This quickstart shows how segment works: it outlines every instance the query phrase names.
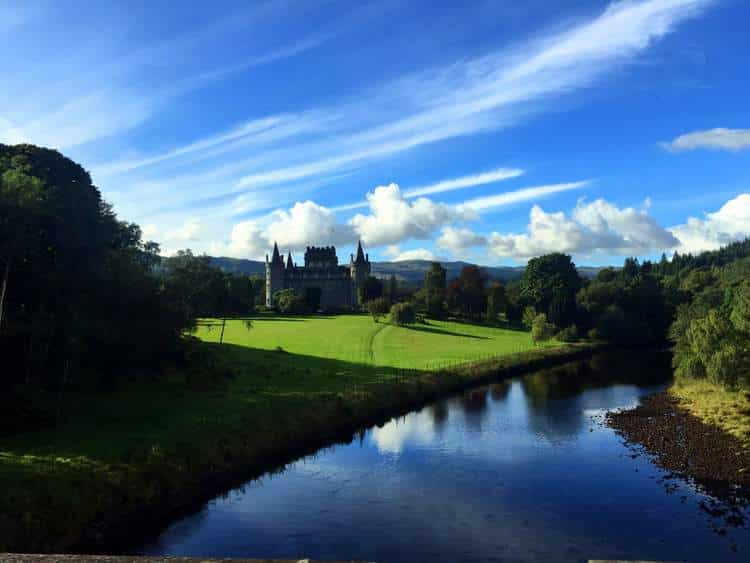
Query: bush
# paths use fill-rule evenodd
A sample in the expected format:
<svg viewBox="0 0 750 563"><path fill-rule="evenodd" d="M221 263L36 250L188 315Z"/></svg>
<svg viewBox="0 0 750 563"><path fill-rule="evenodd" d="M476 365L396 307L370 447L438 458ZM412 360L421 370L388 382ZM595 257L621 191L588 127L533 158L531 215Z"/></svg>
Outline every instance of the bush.
<svg viewBox="0 0 750 563"><path fill-rule="evenodd" d="M379 297L381 298L372 299L366 303L366 307L368 311L372 316L374 321L377 322L379 318L384 316L388 314L390 308L390 304L387 298Z"/></svg>
<svg viewBox="0 0 750 563"><path fill-rule="evenodd" d="M576 342L578 339L578 330L575 324L573 324L559 331L556 336L557 340L564 342Z"/></svg>
<svg viewBox="0 0 750 563"><path fill-rule="evenodd" d="M537 312L533 306L528 306L524 308L522 316L522 323L527 329L531 329L535 320L537 317Z"/></svg>
<svg viewBox="0 0 750 563"><path fill-rule="evenodd" d="M550 340L554 334L555 330L555 326L547 321L546 315L540 313L533 320L531 328L531 334L533 342L536 343Z"/></svg>
<svg viewBox="0 0 750 563"><path fill-rule="evenodd" d="M391 320L393 324L401 326L409 324L413 324L416 320L416 315L414 307L409 303L397 303L391 307L390 314L391 312Z"/></svg>
<svg viewBox="0 0 750 563"><path fill-rule="evenodd" d="M281 313L288 314L303 314L309 311L305 297L293 289L287 289L277 292L274 296L275 303Z"/></svg>

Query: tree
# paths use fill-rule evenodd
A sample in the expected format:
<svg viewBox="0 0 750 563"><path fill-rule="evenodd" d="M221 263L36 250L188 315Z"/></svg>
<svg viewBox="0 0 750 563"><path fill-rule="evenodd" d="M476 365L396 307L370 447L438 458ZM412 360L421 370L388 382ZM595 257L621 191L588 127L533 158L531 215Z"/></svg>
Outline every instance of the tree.
<svg viewBox="0 0 750 563"><path fill-rule="evenodd" d="M180 354L183 331L189 327L189 320L169 298L154 271L159 262L158 245L142 240L142 232L136 224L119 221L111 206L106 203L84 169L58 152L29 145L6 146L0 144L0 289L1 316L0 353L4 360L2 384L6 389L18 382L48 390L91 383L110 385L120 373L153 370L165 361Z"/></svg>
<svg viewBox="0 0 750 563"><path fill-rule="evenodd" d="M569 255L558 253L553 253L529 260L521 280L521 293L535 308L536 312L544 313L548 318L554 316L556 321L563 327L575 321L575 296L582 285L582 281Z"/></svg>
<svg viewBox="0 0 750 563"><path fill-rule="evenodd" d="M533 306L526 306L523 311L522 318L522 323L527 329L531 329L536 318L538 314Z"/></svg>
<svg viewBox="0 0 750 563"><path fill-rule="evenodd" d="M486 305L486 295L485 291L486 277L479 267L472 265L463 268L458 278L449 284L447 290L447 298L450 307L458 310L462 314L470 318L478 318L485 311Z"/></svg>
<svg viewBox="0 0 750 563"><path fill-rule="evenodd" d="M381 297L368 301L366 304L367 309L373 318L374 322L378 322L380 317L386 316L389 312L390 308L390 304L387 298Z"/></svg>
<svg viewBox="0 0 750 563"><path fill-rule="evenodd" d="M434 319L440 319L444 318L446 313L445 301L441 294L434 292L429 292L426 296L426 305L425 312L428 317Z"/></svg>
<svg viewBox="0 0 750 563"><path fill-rule="evenodd" d="M446 269L442 267L440 263L436 262L432 262L429 269L425 272L424 281L424 286L427 291L441 293L446 289L446 279L447 273Z"/></svg>
<svg viewBox="0 0 750 563"><path fill-rule="evenodd" d="M537 314L532 322L531 330L531 334L533 342L536 343L550 340L554 334L555 330L555 326L547 321L545 314Z"/></svg>
<svg viewBox="0 0 750 563"><path fill-rule="evenodd" d="M387 297L391 303L397 302L398 296L398 283L395 274L391 274L388 281L387 292Z"/></svg>
<svg viewBox="0 0 750 563"><path fill-rule="evenodd" d="M397 303L391 307L390 314L391 312L391 320L393 324L401 326L405 325L412 324L416 321L416 316L414 308L410 303Z"/></svg>
<svg viewBox="0 0 750 563"><path fill-rule="evenodd" d="M274 296L274 302L281 313L288 314L304 314L309 312L304 296L293 289L286 289L277 292Z"/></svg>
<svg viewBox="0 0 750 563"><path fill-rule="evenodd" d="M359 293L360 303L366 303L366 302L383 296L383 283L377 278L369 275L365 280L363 284L359 289Z"/></svg>
<svg viewBox="0 0 750 563"><path fill-rule="evenodd" d="M502 284L496 282L491 285L488 291L487 298L487 307L486 316L488 320L493 322L497 320L500 315L506 312L507 306L507 300L505 288Z"/></svg>

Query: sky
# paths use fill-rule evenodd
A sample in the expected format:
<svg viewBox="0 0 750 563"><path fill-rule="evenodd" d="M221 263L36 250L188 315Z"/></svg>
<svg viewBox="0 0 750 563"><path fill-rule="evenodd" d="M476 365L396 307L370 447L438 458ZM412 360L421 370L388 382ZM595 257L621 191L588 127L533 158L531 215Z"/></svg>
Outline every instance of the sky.
<svg viewBox="0 0 750 563"><path fill-rule="evenodd" d="M30 143L51 147L82 164L121 219L140 224L145 238L159 242L165 255L181 250L261 260L277 240L281 250L299 253L308 245L336 245L342 262L360 239L373 260L460 259L488 265L519 264L544 252L566 252L580 265L620 264L626 255L650 259L675 252L698 252L750 236L750 45L747 38L750 4L742 0L559 0L432 2L269 1L265 2L72 1L0 0L0 143Z"/></svg>

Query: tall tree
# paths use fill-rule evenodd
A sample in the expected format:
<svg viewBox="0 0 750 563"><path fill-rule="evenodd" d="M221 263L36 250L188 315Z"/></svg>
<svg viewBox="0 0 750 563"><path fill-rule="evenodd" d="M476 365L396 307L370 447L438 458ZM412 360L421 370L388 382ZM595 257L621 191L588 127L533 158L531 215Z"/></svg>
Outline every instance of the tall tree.
<svg viewBox="0 0 750 563"><path fill-rule="evenodd" d="M582 285L582 281L570 256L562 253L553 253L529 260L520 283L521 293L535 308L537 312L544 313L550 320L553 316L560 326L566 326L575 321L575 295Z"/></svg>
<svg viewBox="0 0 750 563"><path fill-rule="evenodd" d="M486 294L485 290L486 282L486 276L478 266L471 265L463 268L458 278L449 284L447 291L449 306L457 309L464 315L471 318L478 318L484 312L486 305Z"/></svg>
<svg viewBox="0 0 750 563"><path fill-rule="evenodd" d="M446 288L447 271L437 262L432 262L429 269L425 272L424 281L424 287L429 292L437 292L442 293Z"/></svg>

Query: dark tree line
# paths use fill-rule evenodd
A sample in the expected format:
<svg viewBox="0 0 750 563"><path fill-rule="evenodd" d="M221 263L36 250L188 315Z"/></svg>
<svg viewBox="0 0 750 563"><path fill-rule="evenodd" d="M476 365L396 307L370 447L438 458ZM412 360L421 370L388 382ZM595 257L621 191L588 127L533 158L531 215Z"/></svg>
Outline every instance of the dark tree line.
<svg viewBox="0 0 750 563"><path fill-rule="evenodd" d="M140 228L135 224L119 221L83 168L54 151L28 145L10 146L0 145L0 253L3 273L2 316L0 323L0 350L3 360L1 385L6 391L15 384L23 383L41 388L58 388L79 383L76 378L106 379L137 366L156 365L166 356L176 353L181 333L189 324L189 319L167 297L159 279L150 273L159 259L157 245L142 240Z"/></svg>
<svg viewBox="0 0 750 563"><path fill-rule="evenodd" d="M161 261L158 244L143 240L139 226L119 220L84 169L56 151L28 145L8 146L0 144L0 357L0 392L5 398L21 390L56 391L74 387L111 387L120 375L139 373L158 374L168 362L178 362L185 356L185 334L201 316L244 314L253 311L255 286L251 278L227 275L208 265L208 259L185 252Z"/></svg>

